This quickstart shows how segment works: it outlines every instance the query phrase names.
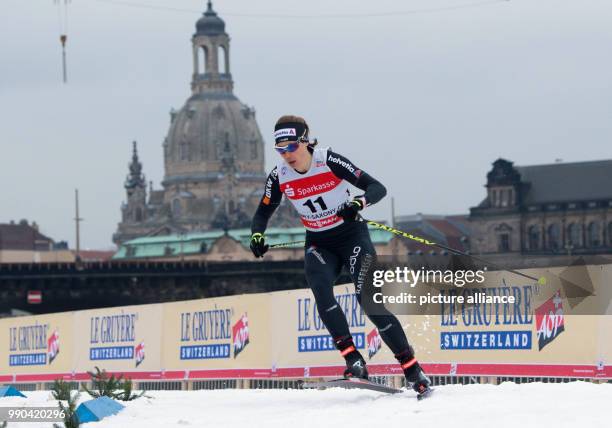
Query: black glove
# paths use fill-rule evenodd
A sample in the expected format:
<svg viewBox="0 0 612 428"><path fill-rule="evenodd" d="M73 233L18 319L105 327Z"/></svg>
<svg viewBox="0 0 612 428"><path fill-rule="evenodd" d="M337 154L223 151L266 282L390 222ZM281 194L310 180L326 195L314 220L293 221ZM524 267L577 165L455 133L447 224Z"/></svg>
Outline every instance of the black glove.
<svg viewBox="0 0 612 428"><path fill-rule="evenodd" d="M336 213L338 216L344 219L344 221L355 221L357 217L359 211L363 209L365 205L364 198L356 198L351 201L348 201L339 208Z"/></svg>
<svg viewBox="0 0 612 428"><path fill-rule="evenodd" d="M262 257L268 250L269 246L265 243L265 239L262 233L253 233L251 237L250 248L256 258Z"/></svg>

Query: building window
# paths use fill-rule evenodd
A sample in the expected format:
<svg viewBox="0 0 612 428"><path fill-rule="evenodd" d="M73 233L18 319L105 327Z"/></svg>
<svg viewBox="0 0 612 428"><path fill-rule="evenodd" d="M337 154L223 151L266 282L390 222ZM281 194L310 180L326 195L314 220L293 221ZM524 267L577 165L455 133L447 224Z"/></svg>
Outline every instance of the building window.
<svg viewBox="0 0 612 428"><path fill-rule="evenodd" d="M189 161L191 160L189 143L185 142L183 142L179 144L179 159L182 161Z"/></svg>
<svg viewBox="0 0 612 428"><path fill-rule="evenodd" d="M556 251L560 248L560 229L558 224L553 224L548 227L547 234L547 246L549 250Z"/></svg>
<svg viewBox="0 0 612 428"><path fill-rule="evenodd" d="M135 213L135 221L138 222L142 222L143 218L143 212L141 208L142 207L137 207Z"/></svg>
<svg viewBox="0 0 612 428"><path fill-rule="evenodd" d="M567 232L568 240L568 244L576 248L581 246L581 242L580 235L581 235L580 230L581 229L579 225L575 223L571 223L568 227Z"/></svg>
<svg viewBox="0 0 612 428"><path fill-rule="evenodd" d="M601 236L599 224L595 222L591 222L588 226L587 231L587 247L597 247L601 246Z"/></svg>
<svg viewBox="0 0 612 428"><path fill-rule="evenodd" d="M498 235L498 251L501 252L509 252L510 250L510 238L509 234L505 233Z"/></svg>
<svg viewBox="0 0 612 428"><path fill-rule="evenodd" d="M179 218L181 215L181 202L179 198L177 198L172 201L172 213L175 218Z"/></svg>
<svg viewBox="0 0 612 428"><path fill-rule="evenodd" d="M537 225L533 225L529 227L528 232L528 241L529 249L531 250L535 250L539 249L540 243L540 237L539 228Z"/></svg>
<svg viewBox="0 0 612 428"><path fill-rule="evenodd" d="M198 71L197 69L198 74L203 74L207 72L208 72L208 64L209 60L208 55L208 49L204 46L202 46L201 53L199 50L197 54L198 58L197 65L198 63Z"/></svg>
<svg viewBox="0 0 612 428"><path fill-rule="evenodd" d="M221 74L225 74L229 72L228 68L227 53L225 46L219 46L218 49L218 56L217 54L218 62L218 72Z"/></svg>
<svg viewBox="0 0 612 428"><path fill-rule="evenodd" d="M611 247L612 245L612 223L611 221L608 225L608 242Z"/></svg>

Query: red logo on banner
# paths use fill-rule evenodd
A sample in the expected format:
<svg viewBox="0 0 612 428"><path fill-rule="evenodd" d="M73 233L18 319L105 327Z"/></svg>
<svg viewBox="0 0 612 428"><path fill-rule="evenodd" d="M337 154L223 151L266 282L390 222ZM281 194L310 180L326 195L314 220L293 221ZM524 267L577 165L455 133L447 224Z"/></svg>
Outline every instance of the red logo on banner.
<svg viewBox="0 0 612 428"><path fill-rule="evenodd" d="M539 307L535 310L536 318L536 325L539 350L542 350L545 346L553 341L558 335L564 331L564 319L562 301L559 289L553 296Z"/></svg>
<svg viewBox="0 0 612 428"><path fill-rule="evenodd" d="M52 335L48 338L48 343L47 352L49 360L49 364L50 363L55 359L59 352L60 348L59 338L59 334L57 330L55 330Z"/></svg>
<svg viewBox="0 0 612 428"><path fill-rule="evenodd" d="M232 335L234 351L234 359L243 350L249 342L248 320L246 312L240 318L236 324L232 328Z"/></svg>
<svg viewBox="0 0 612 428"><path fill-rule="evenodd" d="M368 354L370 360L380 349L382 345L382 341L381 337L376 328L367 334L367 338Z"/></svg>
<svg viewBox="0 0 612 428"><path fill-rule="evenodd" d="M144 361L145 357L145 347L144 342L139 343L135 348L135 355L136 367Z"/></svg>

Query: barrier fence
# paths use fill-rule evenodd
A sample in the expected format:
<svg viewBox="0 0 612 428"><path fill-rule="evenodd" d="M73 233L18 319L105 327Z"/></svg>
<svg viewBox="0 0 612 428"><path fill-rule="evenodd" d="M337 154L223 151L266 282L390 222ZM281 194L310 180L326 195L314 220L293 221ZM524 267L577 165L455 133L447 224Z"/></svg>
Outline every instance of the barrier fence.
<svg viewBox="0 0 612 428"><path fill-rule="evenodd" d="M148 389L195 389L297 386L297 379L339 376L345 367L320 319L310 290L305 289L147 305L130 306L0 319L0 383L19 384L23 389L44 388L56 378L74 382L88 382L87 372L97 367L129 377ZM609 304L612 291L612 265L591 265L576 267L587 273L593 288L592 295L578 302L564 291L562 280L539 286L515 275L499 272L487 276L487 286L507 287L509 293L524 296L517 304L467 308L454 316L442 311L441 315L404 315L399 317L422 365L440 383L495 382L506 379L545 379L549 381L568 379L612 379L612 317ZM401 370L375 328L359 306L352 285L335 286L335 295L346 316L357 347L367 360L370 373L388 383L401 384ZM591 305L608 301L607 312L577 315L576 307ZM545 272L532 269L523 271L537 277ZM547 269L546 275L559 275L562 270Z"/></svg>

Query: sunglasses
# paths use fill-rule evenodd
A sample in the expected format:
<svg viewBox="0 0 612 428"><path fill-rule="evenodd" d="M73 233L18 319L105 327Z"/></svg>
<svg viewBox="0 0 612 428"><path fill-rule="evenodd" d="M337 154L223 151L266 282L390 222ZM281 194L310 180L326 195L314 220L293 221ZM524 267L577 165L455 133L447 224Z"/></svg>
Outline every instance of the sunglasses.
<svg viewBox="0 0 612 428"><path fill-rule="evenodd" d="M275 150L280 154L289 153L295 152L299 147L299 142L292 142L282 147L275 146Z"/></svg>

